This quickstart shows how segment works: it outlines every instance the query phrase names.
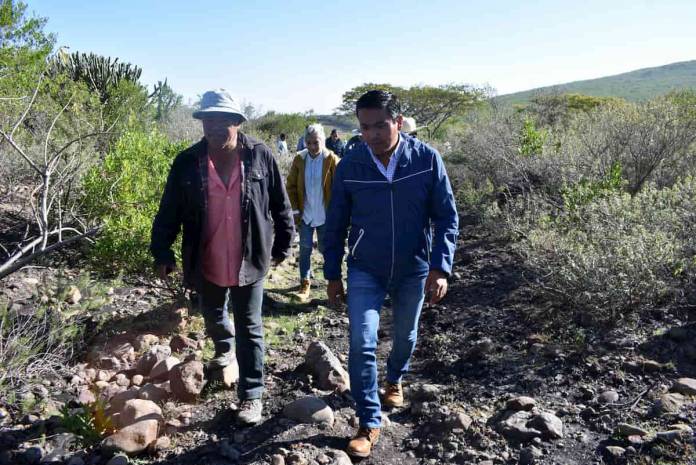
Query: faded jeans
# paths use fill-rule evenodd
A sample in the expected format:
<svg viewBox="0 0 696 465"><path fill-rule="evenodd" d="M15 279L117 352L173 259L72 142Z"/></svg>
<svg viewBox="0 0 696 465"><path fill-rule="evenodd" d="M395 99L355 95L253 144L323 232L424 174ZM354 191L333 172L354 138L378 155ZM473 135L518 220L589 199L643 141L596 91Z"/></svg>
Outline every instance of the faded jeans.
<svg viewBox="0 0 696 465"><path fill-rule="evenodd" d="M410 359L416 345L418 321L423 303L426 274L411 275L385 285L368 273L353 267L348 267L347 298L350 334L349 371L352 395L356 402L358 418L362 427L377 428L381 427L381 407L378 391L378 379L376 353L381 308L387 292L392 300L393 322L393 346L387 362L386 380L391 383L399 383L403 375L407 373Z"/></svg>
<svg viewBox="0 0 696 465"><path fill-rule="evenodd" d="M320 252L323 252L323 239L325 226L323 225L316 227L309 226L303 221L301 221L299 232L300 241L299 242L299 265L300 279L305 280L310 279L311 273L311 255L313 248L313 243L314 231L317 230L317 237Z"/></svg>
<svg viewBox="0 0 696 465"><path fill-rule="evenodd" d="M213 339L216 358L222 358L235 351L240 375L238 387L239 400L260 398L264 391L264 349L262 315L263 279L247 286L235 287L221 287L204 279L200 294L200 307L204 317L207 335ZM230 306L234 324L230 318Z"/></svg>

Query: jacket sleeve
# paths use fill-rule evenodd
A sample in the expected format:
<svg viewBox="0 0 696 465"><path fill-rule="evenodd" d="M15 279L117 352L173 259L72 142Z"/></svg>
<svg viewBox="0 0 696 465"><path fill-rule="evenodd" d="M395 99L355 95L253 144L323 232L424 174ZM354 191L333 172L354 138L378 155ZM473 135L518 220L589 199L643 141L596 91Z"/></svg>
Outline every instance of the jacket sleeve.
<svg viewBox="0 0 696 465"><path fill-rule="evenodd" d="M269 151L269 158L270 162L269 173L269 203L274 229L274 238L271 252L271 256L276 259L285 259L289 255L291 243L294 232L294 223L290 203L286 189L281 175L275 159Z"/></svg>
<svg viewBox="0 0 696 465"><path fill-rule="evenodd" d="M430 264L430 270L440 270L449 276L452 272L452 266L458 232L458 217L453 193L449 179L447 175L443 161L439 153L435 152L433 158L433 170L434 182L429 201L429 208L430 218L433 229L433 240Z"/></svg>
<svg viewBox="0 0 696 465"><path fill-rule="evenodd" d="M156 265L174 265L176 261L174 253L171 247L180 231L182 222L181 210L182 206L180 204L181 198L178 189L178 173L176 159L169 171L167 180L158 211L153 222L151 234L150 251L153 256Z"/></svg>
<svg viewBox="0 0 696 465"><path fill-rule="evenodd" d="M299 172L299 165L297 156L294 157L288 174L286 186L287 186L287 192L289 199L293 212L299 212L298 180Z"/></svg>
<svg viewBox="0 0 696 465"><path fill-rule="evenodd" d="M324 235L324 276L329 281L341 279L341 266L344 254L345 244L351 213L351 199L344 187L344 169L347 164L341 163L337 165L332 187L331 198L327 214Z"/></svg>

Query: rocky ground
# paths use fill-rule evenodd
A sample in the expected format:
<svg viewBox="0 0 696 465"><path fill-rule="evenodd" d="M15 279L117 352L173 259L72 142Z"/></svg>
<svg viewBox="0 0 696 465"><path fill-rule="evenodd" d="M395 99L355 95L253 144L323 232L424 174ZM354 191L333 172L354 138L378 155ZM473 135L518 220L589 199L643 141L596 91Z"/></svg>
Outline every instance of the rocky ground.
<svg viewBox="0 0 696 465"><path fill-rule="evenodd" d="M534 295L525 279L525 270L506 244L500 244L476 229L464 230L448 297L440 304L423 309L418 347L406 386L406 407L385 413L382 438L365 464L597 464L601 463L696 464L694 433L696 384L696 326L689 311L655 313L631 328L621 327L598 334L551 315L558 311ZM64 463L73 465L134 463L143 464L347 464L351 461L342 451L356 424L347 383L347 320L344 309L327 308L322 288L314 289L315 300L303 304L292 297L297 285L292 260L270 274L264 306L267 350L265 421L254 428L234 426L236 372L233 366L220 381L206 383L202 362L211 354L211 345L205 340L200 316L165 290L126 281L103 284L105 300L90 305L90 313L100 316L83 354L57 378L33 381L15 396L20 402L0 408L0 464ZM45 271L32 269L11 275L3 284L2 295L19 310L39 291ZM390 346L391 307L385 306L378 354L383 365ZM77 285L66 290L62 298L77 306L95 292Z"/></svg>

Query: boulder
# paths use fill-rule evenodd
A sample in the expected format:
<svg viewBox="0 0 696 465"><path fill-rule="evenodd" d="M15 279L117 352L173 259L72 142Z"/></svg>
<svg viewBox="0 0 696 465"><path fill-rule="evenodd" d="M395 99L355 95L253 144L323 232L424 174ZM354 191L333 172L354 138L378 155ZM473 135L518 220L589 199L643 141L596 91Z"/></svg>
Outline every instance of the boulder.
<svg viewBox="0 0 696 465"><path fill-rule="evenodd" d="M135 370L136 374L149 375L155 365L159 362L166 359L171 356L171 349L169 346L161 345L155 345L148 348L147 350L138 361Z"/></svg>
<svg viewBox="0 0 696 465"><path fill-rule="evenodd" d="M339 392L344 392L350 389L349 375L343 367L338 359L326 345L320 341L315 341L310 344L306 353L305 360L305 364L311 372L315 378L319 389L328 390L335 390Z"/></svg>
<svg viewBox="0 0 696 465"><path fill-rule="evenodd" d="M653 405L653 414L658 416L666 414L675 414L679 412L681 408L686 402L686 398L682 394L676 393L663 394Z"/></svg>
<svg viewBox="0 0 696 465"><path fill-rule="evenodd" d="M109 412L113 413L117 413L122 411L127 401L138 398L138 388L132 388L125 391L119 393L112 397L109 402Z"/></svg>
<svg viewBox="0 0 696 465"><path fill-rule="evenodd" d="M164 383L155 384L151 383L148 383L141 387L138 391L137 397L140 399L149 400L156 403L165 402L168 398L170 393L170 389L169 382Z"/></svg>
<svg viewBox="0 0 696 465"><path fill-rule="evenodd" d="M154 420L158 422L163 421L162 412L159 406L158 406L152 401L140 399L132 399L126 401L123 408L120 412L119 419L119 426L122 428L147 420Z"/></svg>
<svg viewBox="0 0 696 465"><path fill-rule="evenodd" d="M322 399L312 396L308 396L296 400L284 407L283 414L287 417L300 423L317 424L325 424L332 426L334 422L334 412Z"/></svg>
<svg viewBox="0 0 696 465"><path fill-rule="evenodd" d="M204 365L199 361L193 360L175 366L171 371L169 377L171 391L174 396L181 401L188 402L194 401L200 394L206 382L204 375Z"/></svg>
<svg viewBox="0 0 696 465"><path fill-rule="evenodd" d="M102 443L102 448L108 451L121 451L130 455L137 454L145 450L151 443L157 439L159 424L158 420L154 419L145 419L132 424L123 428L105 439Z"/></svg>
<svg viewBox="0 0 696 465"><path fill-rule="evenodd" d="M170 371L177 365L181 363L179 359L175 357L171 356L163 360L158 361L153 367L149 374L149 378L154 381L160 381L168 379Z"/></svg>

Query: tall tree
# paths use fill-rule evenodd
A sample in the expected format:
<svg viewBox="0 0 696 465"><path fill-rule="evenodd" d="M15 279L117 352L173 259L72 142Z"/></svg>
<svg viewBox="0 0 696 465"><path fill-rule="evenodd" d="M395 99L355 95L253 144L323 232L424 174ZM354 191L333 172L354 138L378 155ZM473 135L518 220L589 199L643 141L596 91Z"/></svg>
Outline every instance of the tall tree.
<svg viewBox="0 0 696 465"><path fill-rule="evenodd" d="M419 125L427 125L431 134L435 133L448 121L455 117L462 116L469 110L483 101L488 95L488 90L462 84L447 84L439 86L429 86L423 85L404 88L384 83L382 84L367 83L346 91L342 97L342 103L337 111L347 114L354 114L356 101L361 95L369 90L379 89L388 91L396 95L401 100L402 112L405 116L414 117Z"/></svg>

